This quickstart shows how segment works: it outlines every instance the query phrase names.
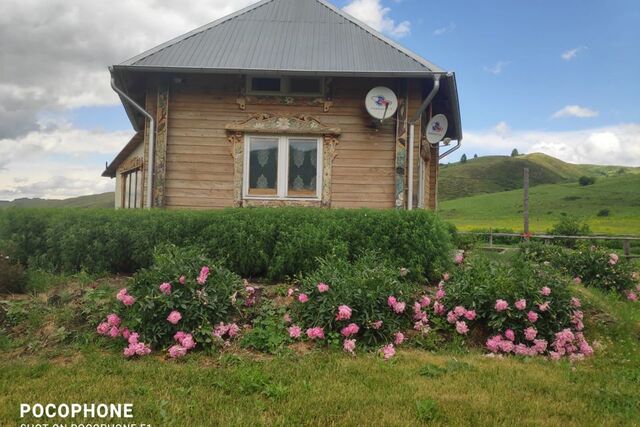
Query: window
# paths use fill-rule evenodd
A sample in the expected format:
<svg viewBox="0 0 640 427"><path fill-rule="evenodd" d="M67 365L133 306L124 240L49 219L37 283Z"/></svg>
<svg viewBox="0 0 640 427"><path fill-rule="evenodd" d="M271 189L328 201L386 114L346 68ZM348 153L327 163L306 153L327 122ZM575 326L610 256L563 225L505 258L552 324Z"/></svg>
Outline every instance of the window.
<svg viewBox="0 0 640 427"><path fill-rule="evenodd" d="M322 147L320 138L296 137L258 136L247 136L245 150L244 185L244 198L304 199L317 199L321 198L322 160Z"/></svg>
<svg viewBox="0 0 640 427"><path fill-rule="evenodd" d="M302 96L321 96L323 93L323 79L314 77L250 77L247 77L247 93L259 95L279 95Z"/></svg>
<svg viewBox="0 0 640 427"><path fill-rule="evenodd" d="M143 179L142 174L142 168L137 168L128 171L122 174L122 202L121 204L122 208L142 208L142 183Z"/></svg>

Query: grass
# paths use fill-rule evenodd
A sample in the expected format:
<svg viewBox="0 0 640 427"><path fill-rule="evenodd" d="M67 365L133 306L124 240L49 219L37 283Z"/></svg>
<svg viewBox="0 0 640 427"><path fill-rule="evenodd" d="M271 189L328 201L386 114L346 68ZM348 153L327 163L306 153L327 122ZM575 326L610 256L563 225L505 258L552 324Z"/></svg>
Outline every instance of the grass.
<svg viewBox="0 0 640 427"><path fill-rule="evenodd" d="M596 349L596 356L580 363L554 362L545 359L489 358L478 349L469 352L444 348L435 353L409 348L399 350L396 358L386 363L372 353L362 353L353 358L338 351L319 349L303 352L289 351L275 357L234 349L219 353L195 353L180 362L168 361L158 355L138 360L124 360L117 346L105 346L104 341L80 335L78 339L47 340L42 338L42 329L56 330L61 324L74 323L70 305L45 303L42 295L30 297L39 309L25 310L26 337L0 335L4 348L0 360L0 426L37 421L18 418L19 404L41 402L129 402L134 404L134 422L167 426L204 425L406 425L426 423L440 425L633 425L640 417L637 397L640 390L640 306L597 291L580 288L586 315L588 336ZM34 341L28 346L20 339Z"/></svg>
<svg viewBox="0 0 640 427"><path fill-rule="evenodd" d="M27 198L17 199L10 202L0 200L0 209L9 207L28 208L114 208L114 192L108 192L99 194L83 196L65 199L45 199L35 198L31 199Z"/></svg>
<svg viewBox="0 0 640 427"><path fill-rule="evenodd" d="M530 230L537 233L545 232L564 215L575 215L587 222L594 233L613 234L640 234L640 174L623 174L623 175L599 178L594 185L581 186L577 183L554 184L534 186L530 190ZM439 213L444 219L453 223L461 230L468 230L480 228L506 228L521 232L523 225L522 213L523 195L522 189L497 193L473 196L441 202L439 206ZM598 216L598 212L604 208L609 209L609 217Z"/></svg>

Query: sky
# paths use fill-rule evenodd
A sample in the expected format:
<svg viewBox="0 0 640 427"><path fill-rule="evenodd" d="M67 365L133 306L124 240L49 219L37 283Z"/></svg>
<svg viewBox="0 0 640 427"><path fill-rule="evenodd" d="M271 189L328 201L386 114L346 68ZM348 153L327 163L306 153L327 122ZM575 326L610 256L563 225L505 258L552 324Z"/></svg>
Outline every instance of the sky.
<svg viewBox="0 0 640 427"><path fill-rule="evenodd" d="M640 3L635 0L534 0L530 1L478 0L331 0L334 4L415 52L457 76L464 136L461 149L443 161L454 162L462 155L509 154L514 147L522 153L543 152L569 162L640 166ZM0 4L0 201L26 197L62 198L114 190L114 181L99 175L134 133L121 105L109 85L108 65L116 64L154 46L255 2L255 0L182 0L178 3L158 0L3 0Z"/></svg>

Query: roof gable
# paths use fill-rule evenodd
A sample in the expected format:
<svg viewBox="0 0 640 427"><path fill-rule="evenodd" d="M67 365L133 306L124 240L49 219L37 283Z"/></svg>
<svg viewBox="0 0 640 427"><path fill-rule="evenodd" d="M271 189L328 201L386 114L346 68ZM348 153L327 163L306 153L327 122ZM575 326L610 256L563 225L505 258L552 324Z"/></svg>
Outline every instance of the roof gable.
<svg viewBox="0 0 640 427"><path fill-rule="evenodd" d="M445 72L440 68L397 44L324 0L263 0L247 8L194 30L126 61L115 68L158 70L174 69L184 71L273 72L361 75L422 75Z"/></svg>

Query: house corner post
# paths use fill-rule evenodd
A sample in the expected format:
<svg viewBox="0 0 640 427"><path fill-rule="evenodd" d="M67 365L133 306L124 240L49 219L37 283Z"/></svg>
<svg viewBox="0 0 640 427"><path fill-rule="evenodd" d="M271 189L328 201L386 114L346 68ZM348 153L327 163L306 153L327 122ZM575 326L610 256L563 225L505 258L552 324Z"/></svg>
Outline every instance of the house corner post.
<svg viewBox="0 0 640 427"><path fill-rule="evenodd" d="M408 86L406 78L399 81L398 92L398 102L396 128L395 147L396 154L395 159L395 205L396 209L406 209L405 192L406 169L407 149L406 147L408 134Z"/></svg>
<svg viewBox="0 0 640 427"><path fill-rule="evenodd" d="M165 206L166 163L168 135L169 94L169 83L164 82L158 86L157 97L157 110L156 119L157 123L154 171L154 206L161 208Z"/></svg>

